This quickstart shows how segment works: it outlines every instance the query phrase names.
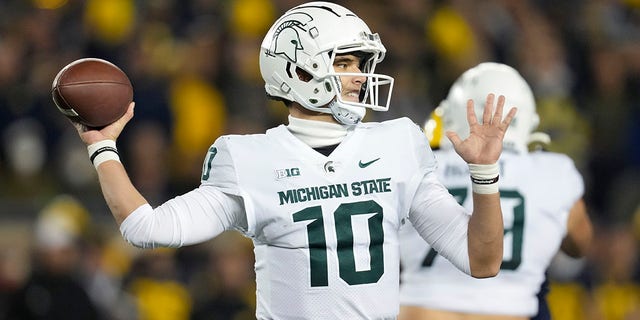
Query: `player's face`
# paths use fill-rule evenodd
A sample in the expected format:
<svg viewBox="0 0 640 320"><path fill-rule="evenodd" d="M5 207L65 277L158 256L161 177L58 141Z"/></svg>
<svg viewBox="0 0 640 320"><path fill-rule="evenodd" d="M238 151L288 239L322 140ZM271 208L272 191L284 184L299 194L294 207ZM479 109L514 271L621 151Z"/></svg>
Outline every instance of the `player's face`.
<svg viewBox="0 0 640 320"><path fill-rule="evenodd" d="M341 94L342 101L359 102L360 90L367 78L363 76L342 76L340 78L342 87ZM360 66L360 58L356 56L348 54L336 56L333 65L335 72L340 73L361 73Z"/></svg>

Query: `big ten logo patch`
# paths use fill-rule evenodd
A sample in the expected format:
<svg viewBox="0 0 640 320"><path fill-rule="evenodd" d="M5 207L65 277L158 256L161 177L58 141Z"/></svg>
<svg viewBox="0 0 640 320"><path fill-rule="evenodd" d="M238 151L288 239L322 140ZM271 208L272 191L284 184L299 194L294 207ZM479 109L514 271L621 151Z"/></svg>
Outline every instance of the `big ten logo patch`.
<svg viewBox="0 0 640 320"><path fill-rule="evenodd" d="M282 169L277 169L276 172L276 178L279 179L291 177L300 176L300 169L296 167L292 168Z"/></svg>

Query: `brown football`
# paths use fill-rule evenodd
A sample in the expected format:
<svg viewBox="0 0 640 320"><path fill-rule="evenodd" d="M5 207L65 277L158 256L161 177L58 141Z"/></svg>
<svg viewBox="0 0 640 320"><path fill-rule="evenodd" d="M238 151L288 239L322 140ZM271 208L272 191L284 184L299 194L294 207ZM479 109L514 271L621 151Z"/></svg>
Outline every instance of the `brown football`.
<svg viewBox="0 0 640 320"><path fill-rule="evenodd" d="M133 98L133 87L128 77L119 67L108 61L95 58L83 58L70 63L60 70L52 83L52 97L55 104L61 113L73 120L82 123L89 127L100 128L112 123L123 116Z"/></svg>

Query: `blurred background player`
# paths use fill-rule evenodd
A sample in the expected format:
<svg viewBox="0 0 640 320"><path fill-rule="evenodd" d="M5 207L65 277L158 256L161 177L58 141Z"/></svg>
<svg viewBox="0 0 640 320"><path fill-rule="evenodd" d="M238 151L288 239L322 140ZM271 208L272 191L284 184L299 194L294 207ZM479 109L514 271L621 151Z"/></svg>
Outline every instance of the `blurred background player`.
<svg viewBox="0 0 640 320"><path fill-rule="evenodd" d="M82 251L89 223L89 215L86 209L73 197L66 195L57 196L38 214L38 218L33 227L32 269L22 287L15 291L11 297L6 314L0 313L0 318L11 320L48 319L105 319L100 312L98 304L91 298L87 276L82 267L84 257Z"/></svg>
<svg viewBox="0 0 640 320"><path fill-rule="evenodd" d="M401 231L401 262L403 267L401 289L401 308L400 319L529 319L538 313L538 294L545 278L545 272L559 248L571 257L581 257L587 252L592 236L592 226L582 199L584 190L583 179L570 158L562 154L540 151L528 152L528 143L533 139L544 142L547 138L543 133L532 134L539 121L534 98L530 87L516 70L507 65L495 63L482 63L463 73L452 86L447 97L435 111L425 127L433 148L439 148L435 152L438 163L438 177L460 203L467 207L472 206L470 183L465 163L460 160L450 144L437 129L440 124L445 131L454 131L463 138L469 131L466 119L466 103L468 99L476 100L476 114L482 114L482 104L478 104L489 91L506 96L506 105L518 107L518 112L505 136L503 153L500 159L500 189L504 226L504 255L500 273L493 279L474 279L460 272L425 243L409 224Z"/></svg>

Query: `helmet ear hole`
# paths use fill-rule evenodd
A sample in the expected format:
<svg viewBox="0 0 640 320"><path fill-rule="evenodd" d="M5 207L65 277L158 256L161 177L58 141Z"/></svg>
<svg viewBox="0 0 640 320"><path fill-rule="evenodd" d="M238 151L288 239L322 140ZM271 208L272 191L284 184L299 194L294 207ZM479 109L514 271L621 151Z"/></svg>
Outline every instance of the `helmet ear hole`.
<svg viewBox="0 0 640 320"><path fill-rule="evenodd" d="M308 82L312 80L313 78L313 76L311 74L304 70L298 67L296 67L296 70L295 70L299 80L303 81L304 82Z"/></svg>
<svg viewBox="0 0 640 320"><path fill-rule="evenodd" d="M538 127L540 120L539 115L536 113L534 113L532 117L531 124L531 131L533 131Z"/></svg>

